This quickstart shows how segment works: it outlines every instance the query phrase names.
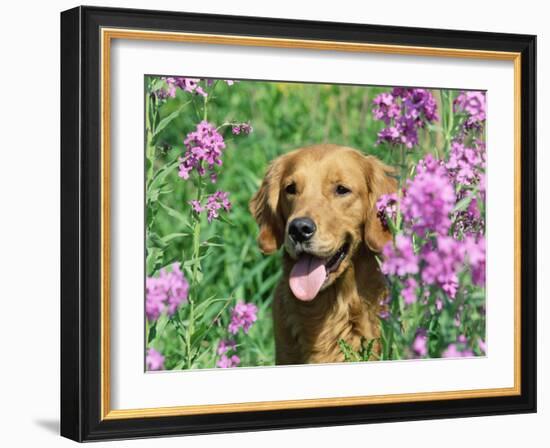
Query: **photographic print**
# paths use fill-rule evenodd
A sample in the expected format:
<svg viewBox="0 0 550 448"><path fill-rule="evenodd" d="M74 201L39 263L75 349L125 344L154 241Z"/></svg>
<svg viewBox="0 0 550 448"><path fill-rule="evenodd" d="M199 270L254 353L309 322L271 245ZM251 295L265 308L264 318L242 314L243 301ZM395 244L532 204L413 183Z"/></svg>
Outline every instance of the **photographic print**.
<svg viewBox="0 0 550 448"><path fill-rule="evenodd" d="M302 364L473 357L486 355L485 235L486 91L436 89L411 86L376 86L198 78L169 75L146 75L144 81L145 119L145 327L145 371L234 368Z"/></svg>
<svg viewBox="0 0 550 448"><path fill-rule="evenodd" d="M61 435L79 441L150 437L536 412L536 74L536 36L468 31L89 7L76 7L61 14Z"/></svg>

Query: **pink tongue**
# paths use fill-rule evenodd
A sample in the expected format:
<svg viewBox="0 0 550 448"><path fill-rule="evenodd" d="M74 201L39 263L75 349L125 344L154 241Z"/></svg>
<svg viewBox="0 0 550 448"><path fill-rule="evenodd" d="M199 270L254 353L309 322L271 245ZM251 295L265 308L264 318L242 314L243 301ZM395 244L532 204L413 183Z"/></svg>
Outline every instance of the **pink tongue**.
<svg viewBox="0 0 550 448"><path fill-rule="evenodd" d="M326 278L326 270L323 260L319 258L304 254L299 259L294 266L290 274L289 285L294 295L299 299L303 301L309 301L315 298Z"/></svg>

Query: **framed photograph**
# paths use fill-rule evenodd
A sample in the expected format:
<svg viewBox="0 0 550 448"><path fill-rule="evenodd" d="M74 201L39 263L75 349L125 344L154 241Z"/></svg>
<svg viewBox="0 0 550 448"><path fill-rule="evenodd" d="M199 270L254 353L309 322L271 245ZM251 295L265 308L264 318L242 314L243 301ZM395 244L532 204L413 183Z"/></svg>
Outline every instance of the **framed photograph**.
<svg viewBox="0 0 550 448"><path fill-rule="evenodd" d="M61 13L62 326L61 331L61 434L76 441L536 412L536 201L535 36L88 7L79 7Z"/></svg>

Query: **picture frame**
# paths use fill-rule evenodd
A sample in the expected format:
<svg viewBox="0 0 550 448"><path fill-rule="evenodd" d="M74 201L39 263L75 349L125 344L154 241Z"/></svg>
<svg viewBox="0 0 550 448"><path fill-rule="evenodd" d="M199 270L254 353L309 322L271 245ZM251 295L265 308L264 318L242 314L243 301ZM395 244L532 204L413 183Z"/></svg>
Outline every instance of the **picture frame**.
<svg viewBox="0 0 550 448"><path fill-rule="evenodd" d="M536 36L525 35L354 24L91 7L78 7L61 13L61 435L79 441L322 426L536 412L536 58ZM112 44L118 40L146 42L195 43L203 46L236 45L242 52L272 48L290 51L306 50L349 55L398 55L410 58L444 58L473 61L506 61L513 65L513 84L510 89L514 107L513 156L514 177L504 181L513 184L513 261L514 265L513 316L513 386L464 390L277 400L119 409L111 408L112 383L111 360L116 355L111 349L111 286L116 280L111 271L111 247L117 236L110 233L110 225L113 214L110 188L115 174L111 169L111 140L115 131L111 127L111 86L109 82L114 63L111 52Z"/></svg>

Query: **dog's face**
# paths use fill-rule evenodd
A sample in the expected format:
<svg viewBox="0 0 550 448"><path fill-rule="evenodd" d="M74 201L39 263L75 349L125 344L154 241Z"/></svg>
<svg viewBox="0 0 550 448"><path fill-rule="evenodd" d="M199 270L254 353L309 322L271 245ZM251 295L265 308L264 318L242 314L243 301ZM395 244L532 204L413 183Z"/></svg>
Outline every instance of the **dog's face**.
<svg viewBox="0 0 550 448"><path fill-rule="evenodd" d="M314 299L318 292L332 284L349 266L354 255L361 244L365 244L373 251L378 252L391 236L383 227L376 216L376 201L383 194L395 191L396 185L394 179L389 176L391 170L377 159L349 148L332 145L320 145L300 149L284 155L273 161L268 170L260 189L250 202L250 208L260 227L259 246L266 253L275 252L282 244L294 264L288 281L296 298L307 301Z"/></svg>

